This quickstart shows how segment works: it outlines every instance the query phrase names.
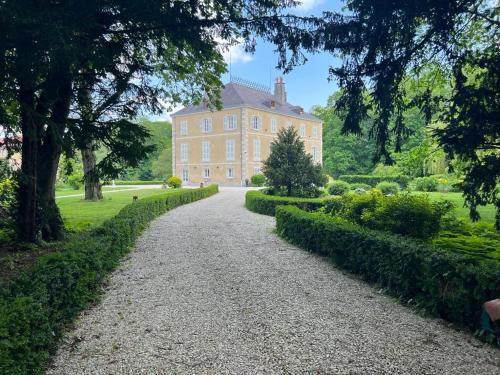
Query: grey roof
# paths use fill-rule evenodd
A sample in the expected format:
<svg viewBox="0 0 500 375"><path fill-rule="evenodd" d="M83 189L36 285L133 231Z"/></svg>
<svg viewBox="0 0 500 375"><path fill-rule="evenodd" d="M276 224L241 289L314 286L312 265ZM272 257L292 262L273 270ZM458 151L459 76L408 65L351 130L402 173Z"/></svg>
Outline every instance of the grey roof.
<svg viewBox="0 0 500 375"><path fill-rule="evenodd" d="M299 113L298 109L301 108L288 103L283 104L275 103L275 108L271 108L271 101L276 99L273 94L240 84L232 82L225 85L224 89L221 92L221 97L224 108L238 107L243 106L249 106L263 109L280 114L288 115L309 120L321 122L321 120L308 112ZM199 105L191 105L180 110L171 115L174 116L183 115L201 112L205 112L209 110L208 106L204 103Z"/></svg>

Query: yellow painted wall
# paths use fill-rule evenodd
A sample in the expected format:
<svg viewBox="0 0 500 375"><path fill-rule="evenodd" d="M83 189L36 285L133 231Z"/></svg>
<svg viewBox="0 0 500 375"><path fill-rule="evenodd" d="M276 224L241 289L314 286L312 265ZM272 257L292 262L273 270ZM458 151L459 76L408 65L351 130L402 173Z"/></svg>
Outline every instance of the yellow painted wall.
<svg viewBox="0 0 500 375"><path fill-rule="evenodd" d="M175 175L182 178L182 169L187 169L189 173L189 184L198 186L201 182L208 183L217 183L223 185L232 185L239 186L252 176L256 167L260 168L263 161L269 156L270 144L276 135L271 130L271 119L277 119L278 130L286 126L287 121L291 121L294 128L299 132L300 124L306 124L306 133L304 139L306 151L310 152L313 145L317 146L320 162L322 153L322 123L288 116L252 108L236 108L213 112L207 112L184 115L174 116L174 137L173 158L175 165ZM226 139L235 139L235 161L226 160ZM237 115L237 128L233 130L224 130L224 115ZM210 141L210 161L206 162L202 160L202 141ZM212 118L212 131L208 133L202 133L200 124L201 120L208 117ZM254 139L259 139L261 146L260 161L254 161ZM188 162L181 161L181 145L184 143L188 145ZM261 116L261 125L259 130L253 130L252 125L252 119L254 115ZM185 119L188 124L188 134L181 137L181 123ZM227 169L230 167L234 168L235 178L227 178ZM203 168L210 168L210 179L203 178ZM312 127L317 127L317 139L312 136ZM242 157L245 141L247 146L246 153ZM242 123L247 129L242 131Z"/></svg>

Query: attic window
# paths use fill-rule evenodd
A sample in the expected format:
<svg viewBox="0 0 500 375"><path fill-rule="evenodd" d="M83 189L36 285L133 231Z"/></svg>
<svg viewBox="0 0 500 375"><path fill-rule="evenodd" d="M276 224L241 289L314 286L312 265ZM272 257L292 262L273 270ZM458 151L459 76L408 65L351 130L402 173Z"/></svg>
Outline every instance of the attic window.
<svg viewBox="0 0 500 375"><path fill-rule="evenodd" d="M275 100L271 100L270 105L270 106L273 110L276 106L276 102Z"/></svg>
<svg viewBox="0 0 500 375"><path fill-rule="evenodd" d="M298 106L296 107L294 108L296 109L294 109L296 113L301 114L305 113L304 112L304 109L302 107Z"/></svg>

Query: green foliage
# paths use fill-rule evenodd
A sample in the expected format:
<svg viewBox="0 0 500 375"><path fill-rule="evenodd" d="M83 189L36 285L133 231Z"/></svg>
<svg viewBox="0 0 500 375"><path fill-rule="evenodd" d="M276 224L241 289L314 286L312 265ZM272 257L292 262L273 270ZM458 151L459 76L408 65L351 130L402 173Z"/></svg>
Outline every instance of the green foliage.
<svg viewBox="0 0 500 375"><path fill-rule="evenodd" d="M180 188L182 185L182 181L179 177L173 176L166 180L167 185L172 188Z"/></svg>
<svg viewBox="0 0 500 375"><path fill-rule="evenodd" d="M83 185L83 173L73 173L68 176L67 175L66 181L69 186L75 190L80 190Z"/></svg>
<svg viewBox="0 0 500 375"><path fill-rule="evenodd" d="M7 159L0 158L0 181L2 181L11 177L12 172L11 168Z"/></svg>
<svg viewBox="0 0 500 375"><path fill-rule="evenodd" d="M347 193L350 189L351 188L349 184L349 183L346 182L341 180L336 180L327 185L327 189L329 194L332 195L343 195Z"/></svg>
<svg viewBox="0 0 500 375"><path fill-rule="evenodd" d="M345 220L318 213L308 213L296 207L277 207L276 214L276 224L279 235L293 243L306 249L331 258L338 266L363 276L367 281L379 283L391 293L405 301L411 301L419 307L452 322L472 328L479 328L479 316L484 302L498 297L500 286L500 265L495 262L433 248L417 241L363 227Z"/></svg>
<svg viewBox="0 0 500 375"><path fill-rule="evenodd" d="M301 139L294 128L283 128L278 132L277 137L271 144L271 151L268 159L263 162L263 173L269 185L275 190L288 196L293 196L306 197L317 196L319 187L323 186L326 182L326 178L323 173L320 165L315 163L310 155L305 152L304 142Z"/></svg>
<svg viewBox="0 0 500 375"><path fill-rule="evenodd" d="M16 206L16 182L12 179L5 179L0 181L0 230L3 230L3 234L4 240L11 238L10 232L14 225L13 219Z"/></svg>
<svg viewBox="0 0 500 375"><path fill-rule="evenodd" d="M64 246L64 251L42 256L32 268L22 273L18 279L0 286L0 374L26 374L41 373L50 353L61 336L65 326L76 318L79 312L90 304L100 292L100 287L107 275L118 265L119 259L130 250L136 239L152 219L173 208L215 194L218 190L216 184L205 188L172 191L140 200L123 208L115 217L107 221L99 228L73 237Z"/></svg>
<svg viewBox="0 0 500 375"><path fill-rule="evenodd" d="M437 235L444 221L454 208L453 204L448 201L432 202L427 195L412 195L408 193L403 193L392 196L383 196L379 191L372 191L366 194L354 194L346 195L336 200L327 201L324 207L321 211L330 215L340 217L351 222L370 228L422 239L428 239Z"/></svg>
<svg viewBox="0 0 500 375"><path fill-rule="evenodd" d="M367 191L371 189L373 187L365 183L353 183L351 184L350 185L350 189L356 191L356 190L360 191L362 190Z"/></svg>
<svg viewBox="0 0 500 375"><path fill-rule="evenodd" d="M251 185L259 187L264 186L266 179L265 181L265 176L262 174L256 174L251 177Z"/></svg>
<svg viewBox="0 0 500 375"><path fill-rule="evenodd" d="M395 165L386 165L378 163L372 173L372 175L385 177L386 176L398 176L402 174L403 174L400 169L399 166Z"/></svg>
<svg viewBox="0 0 500 375"><path fill-rule="evenodd" d="M406 187L410 179L409 177L404 175L386 176L364 175L342 175L338 178L351 184L354 183L362 183L367 184L371 186L376 186L380 182L384 181L393 182L397 182L402 188Z"/></svg>
<svg viewBox="0 0 500 375"><path fill-rule="evenodd" d="M436 178L432 176L427 176L429 177L418 177L412 180L410 184L411 189L417 191L429 192L433 192L437 191L438 182Z"/></svg>
<svg viewBox="0 0 500 375"><path fill-rule="evenodd" d="M393 195L397 194L400 190L400 187L398 183L394 182L382 181L377 184L376 187L378 189L385 195Z"/></svg>
<svg viewBox="0 0 500 375"><path fill-rule="evenodd" d="M303 198L279 196L266 194L262 191L248 191L245 196L245 207L251 211L265 215L274 216L276 207L282 205L293 205L301 208L305 210L316 210L320 208L324 205L325 200L321 198Z"/></svg>

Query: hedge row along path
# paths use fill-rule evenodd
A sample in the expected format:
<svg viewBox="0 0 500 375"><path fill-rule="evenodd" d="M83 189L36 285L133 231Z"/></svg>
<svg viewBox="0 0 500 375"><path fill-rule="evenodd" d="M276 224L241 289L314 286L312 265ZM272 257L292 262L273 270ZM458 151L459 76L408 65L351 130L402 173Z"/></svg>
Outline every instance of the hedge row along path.
<svg viewBox="0 0 500 375"><path fill-rule="evenodd" d="M125 374L220 373L243 374L270 373L305 373L492 374L500 371L500 352L465 333L456 331L439 320L421 317L362 281L335 268L325 259L289 245L273 234L274 218L253 213L244 208L244 191L239 189L223 189L218 195L176 209L158 218L137 242L136 248L113 275L100 304L83 314L74 331L68 334L47 374Z"/></svg>

